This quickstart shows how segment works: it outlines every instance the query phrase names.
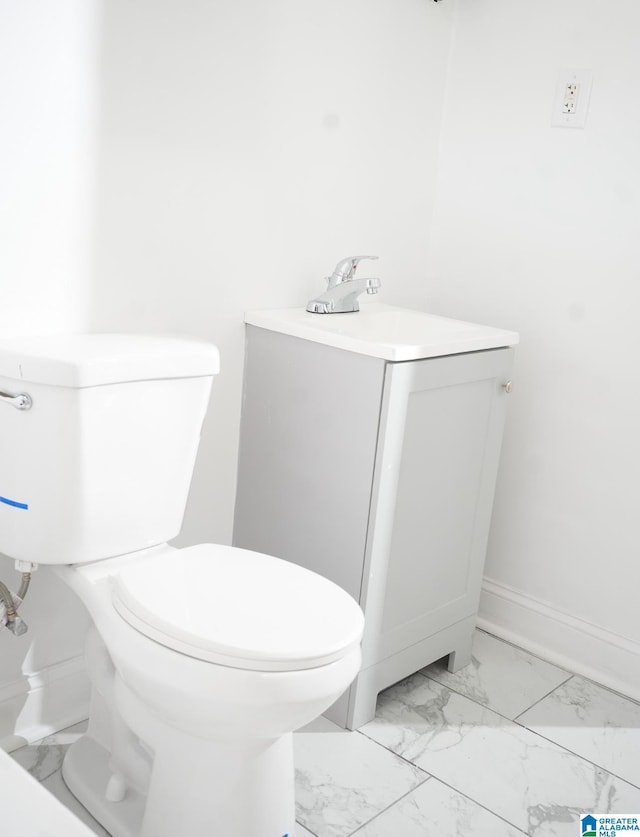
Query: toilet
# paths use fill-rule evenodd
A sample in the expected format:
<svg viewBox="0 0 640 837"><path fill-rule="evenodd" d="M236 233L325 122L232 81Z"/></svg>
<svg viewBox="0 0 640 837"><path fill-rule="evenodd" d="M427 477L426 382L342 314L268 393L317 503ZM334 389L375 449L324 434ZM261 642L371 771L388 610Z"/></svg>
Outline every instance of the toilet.
<svg viewBox="0 0 640 837"><path fill-rule="evenodd" d="M320 715L344 692L359 671L363 615L355 600L332 582L297 565L251 551L211 543L174 549L168 543L180 530L212 381L219 368L218 349L206 342L180 337L88 334L0 340L0 552L13 558L22 572L37 564L49 565L82 600L94 622L86 641L86 662L92 687L89 729L66 753L62 776L72 792L113 837L295 837L292 732Z"/></svg>

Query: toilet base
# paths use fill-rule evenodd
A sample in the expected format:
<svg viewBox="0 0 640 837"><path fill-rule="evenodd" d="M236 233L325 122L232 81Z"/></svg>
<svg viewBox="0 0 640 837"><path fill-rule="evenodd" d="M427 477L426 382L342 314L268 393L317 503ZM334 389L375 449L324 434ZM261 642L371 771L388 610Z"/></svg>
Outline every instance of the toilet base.
<svg viewBox="0 0 640 837"><path fill-rule="evenodd" d="M114 837L139 837L142 824L146 800L144 796L129 788L124 798L121 802L111 802L106 799L105 792L112 774L109 764L110 752L89 736L85 735L73 744L66 753L62 768L63 779L71 792L101 825Z"/></svg>
<svg viewBox="0 0 640 837"><path fill-rule="evenodd" d="M191 752L192 759L186 766L177 753L174 759L165 744L163 755L154 761L148 797L128 786L121 801L113 802L106 799L106 791L113 774L110 764L111 754L92 737L85 735L70 747L63 762L62 775L70 791L105 829L114 837L175 837L178 833L193 837L295 837L293 791L292 735L286 734L276 740L239 744L203 742L199 752Z"/></svg>
<svg viewBox="0 0 640 837"><path fill-rule="evenodd" d="M70 748L62 769L66 783L86 809L115 837L295 837L293 731L314 719L336 699L357 673L361 660L359 644L349 647L342 658L316 668L279 671L257 671L214 664L174 651L133 629L113 610L111 574L95 580L89 571L65 568L64 577L96 616L96 629L87 637L87 669L93 686L88 733Z"/></svg>

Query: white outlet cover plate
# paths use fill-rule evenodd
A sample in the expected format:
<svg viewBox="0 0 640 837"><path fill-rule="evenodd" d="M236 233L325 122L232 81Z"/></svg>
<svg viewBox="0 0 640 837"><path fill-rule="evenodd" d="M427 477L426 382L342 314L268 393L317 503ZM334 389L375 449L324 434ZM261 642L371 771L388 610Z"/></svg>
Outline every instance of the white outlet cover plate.
<svg viewBox="0 0 640 837"><path fill-rule="evenodd" d="M593 74L591 70L573 69L566 69L559 71L553 107L551 125L557 127L584 128L590 100ZM575 113L563 113L566 87L572 83L578 84Z"/></svg>

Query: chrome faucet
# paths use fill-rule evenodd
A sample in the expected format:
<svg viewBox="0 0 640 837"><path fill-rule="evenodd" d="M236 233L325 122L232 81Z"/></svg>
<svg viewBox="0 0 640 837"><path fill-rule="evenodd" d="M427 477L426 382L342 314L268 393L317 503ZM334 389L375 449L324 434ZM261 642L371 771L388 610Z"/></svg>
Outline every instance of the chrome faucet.
<svg viewBox="0 0 640 837"><path fill-rule="evenodd" d="M380 279L375 278L355 279L355 273L359 263L362 259L377 259L377 256L355 256L345 258L338 262L331 276L327 278L328 285L325 292L309 302L306 309L308 312L326 314L352 312L359 311L358 296L365 291L369 294L376 294L381 285Z"/></svg>

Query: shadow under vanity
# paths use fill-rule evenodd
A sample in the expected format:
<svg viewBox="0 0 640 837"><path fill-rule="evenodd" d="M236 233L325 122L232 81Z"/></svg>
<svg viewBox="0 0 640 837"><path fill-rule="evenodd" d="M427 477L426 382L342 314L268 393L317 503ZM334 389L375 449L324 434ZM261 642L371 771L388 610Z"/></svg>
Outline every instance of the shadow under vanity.
<svg viewBox="0 0 640 837"><path fill-rule="evenodd" d="M362 669L349 690L324 714L342 727L354 729L373 719L378 692L447 654L452 672L469 663L480 592L510 378L518 334L373 303L353 314L319 315L293 309L249 312L246 316L246 350L233 545L275 555L320 573L340 585L358 601L365 614Z"/></svg>

